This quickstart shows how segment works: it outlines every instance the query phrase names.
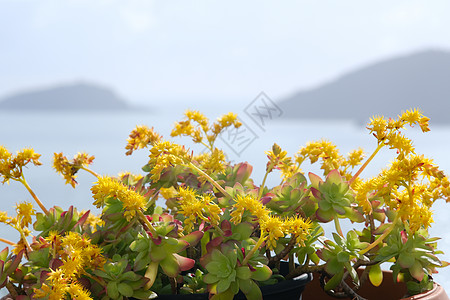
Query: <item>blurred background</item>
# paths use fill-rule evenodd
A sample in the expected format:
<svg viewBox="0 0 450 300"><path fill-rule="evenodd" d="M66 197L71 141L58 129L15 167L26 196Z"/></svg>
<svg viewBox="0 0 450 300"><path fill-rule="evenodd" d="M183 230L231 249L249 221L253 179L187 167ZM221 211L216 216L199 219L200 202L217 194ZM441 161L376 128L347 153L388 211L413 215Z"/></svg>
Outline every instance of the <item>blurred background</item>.
<svg viewBox="0 0 450 300"><path fill-rule="evenodd" d="M370 155L377 143L363 126L375 113L393 117L410 108L420 108L430 119L431 133L423 134L416 129L408 130L407 135L414 139L417 152L428 155L449 174L450 128L448 118L450 107L450 18L450 2L417 0L367 2L354 0L330 1L239 1L65 0L0 0L0 144L14 152L24 147L32 147L41 154L44 165L25 170L29 183L47 207L76 205L81 209L92 209L89 189L94 179L90 174L80 172L78 188L73 189L52 171L53 152L63 152L69 157L82 150L97 156L92 167L97 173L113 175L123 171L139 172L148 158L144 149L129 157L125 157L126 138L135 125L149 125L168 139L174 122L182 119L184 109L199 109L212 120L229 111L237 113L245 125L245 143L237 144L224 136L219 143L232 161L248 161L254 165L255 182L261 182L266 162L265 152L275 141L292 155L308 141L325 138L335 142L343 154L361 146ZM443 237L438 246L447 253L441 259L450 260L449 206L443 202L436 203L433 234ZM0 186L0 209L14 214L14 203L31 199L24 188L14 181ZM396 155L385 148L363 176L373 176ZM450 270L442 270L434 278L450 292ZM1 224L2 236L15 241L18 235ZM272 174L268 185L279 182L278 174Z"/></svg>

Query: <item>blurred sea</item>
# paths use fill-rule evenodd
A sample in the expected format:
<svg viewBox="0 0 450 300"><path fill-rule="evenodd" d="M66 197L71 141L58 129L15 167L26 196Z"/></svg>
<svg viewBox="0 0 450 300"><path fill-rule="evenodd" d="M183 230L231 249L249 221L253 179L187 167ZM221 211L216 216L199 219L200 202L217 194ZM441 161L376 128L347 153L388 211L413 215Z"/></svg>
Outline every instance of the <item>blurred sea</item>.
<svg viewBox="0 0 450 300"><path fill-rule="evenodd" d="M246 126L247 132L252 134L239 146L230 142L230 136L225 136L216 144L228 153L228 158L233 161L247 161L254 166L253 177L256 183L261 183L265 169L266 159L264 151L269 150L274 142L278 144L291 155L295 154L301 146L312 140L327 139L335 143L343 155L356 148L361 147L369 154L376 148L376 141L362 125L347 121L313 120L290 121L275 115L265 120L263 124L255 120L255 116L244 112L244 108L237 104L226 109L216 105L186 105L179 103L169 103L164 107L150 111L139 111L96 113L76 112L71 113L49 112L0 112L0 144L15 152L25 147L33 147L35 151L41 154L42 167L29 166L24 172L30 185L47 208L57 205L65 209L74 204L79 210L86 209L93 211L90 188L95 179L87 172L80 172L78 178L79 185L74 189L64 183L63 179L52 170L52 157L54 152L62 152L69 158L81 150L96 156L92 169L98 173L106 175L115 175L120 172L127 171L139 173L141 167L147 162L148 150L138 150L131 156L126 156L124 147L129 133L137 125L145 125L152 127L166 138L193 146L187 138L170 138L170 132L174 122L182 119L184 108L201 109L213 121L221 115L230 111L237 113ZM450 126L434 126L431 122L431 132L424 134L417 128L407 130L405 134L413 139L417 153L423 153L434 160L446 173L450 175ZM442 237L438 245L445 253L440 259L450 261L450 220L449 216L450 206L441 201L434 205L434 218L436 225L431 231L432 235ZM33 201L25 188L16 182L0 185L0 209L14 215L14 206L16 202ZM368 169L363 172L362 176L373 176L391 160L395 157L395 152L386 148L381 151ZM433 276L450 293L450 267ZM0 224L1 236L14 241L18 240L18 235L4 224ZM280 179L278 174L272 173L267 182L269 186L277 184ZM315 167L311 171L321 174L319 168ZM195 151L203 151L201 147L191 147ZM6 291L0 291L1 296Z"/></svg>

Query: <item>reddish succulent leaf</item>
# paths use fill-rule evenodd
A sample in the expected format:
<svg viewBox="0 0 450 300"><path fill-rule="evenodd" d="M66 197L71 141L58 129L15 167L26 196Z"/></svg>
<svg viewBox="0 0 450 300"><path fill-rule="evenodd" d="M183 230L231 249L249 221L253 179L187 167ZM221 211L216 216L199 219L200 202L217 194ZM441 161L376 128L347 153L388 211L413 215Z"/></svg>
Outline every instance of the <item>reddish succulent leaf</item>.
<svg viewBox="0 0 450 300"><path fill-rule="evenodd" d="M191 247L197 245L198 243L202 238L204 234L202 231L195 231L179 239L186 241L187 242L188 242Z"/></svg>
<svg viewBox="0 0 450 300"><path fill-rule="evenodd" d="M195 264L195 260L181 256L177 254L174 254L174 256L178 262L181 271L185 271L189 270L193 268Z"/></svg>
<svg viewBox="0 0 450 300"><path fill-rule="evenodd" d="M319 177L319 176L310 172L311 173L308 173L309 178L311 182L311 184L314 188L318 188L319 184L324 181Z"/></svg>

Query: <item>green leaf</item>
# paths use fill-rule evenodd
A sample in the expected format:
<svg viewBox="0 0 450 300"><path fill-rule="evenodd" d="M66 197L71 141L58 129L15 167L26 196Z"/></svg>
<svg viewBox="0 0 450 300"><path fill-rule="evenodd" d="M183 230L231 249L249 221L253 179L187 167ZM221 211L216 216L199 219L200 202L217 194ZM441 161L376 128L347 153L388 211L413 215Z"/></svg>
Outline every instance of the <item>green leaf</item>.
<svg viewBox="0 0 450 300"><path fill-rule="evenodd" d="M219 281L219 279L216 275L212 273L209 273L203 276L203 281L207 284L211 284L215 283Z"/></svg>
<svg viewBox="0 0 450 300"><path fill-rule="evenodd" d="M251 276L252 275L250 269L246 266L241 266L243 267L238 267L236 270L236 276L241 279L249 279Z"/></svg>
<svg viewBox="0 0 450 300"><path fill-rule="evenodd" d="M350 255L346 252L340 252L337 254L337 258L338 262L345 263L343 262L348 262L350 259Z"/></svg>
<svg viewBox="0 0 450 300"><path fill-rule="evenodd" d="M129 272L125 272L121 277L120 276L121 280L136 281L140 279L139 275L135 274L133 271L127 271Z"/></svg>
<svg viewBox="0 0 450 300"><path fill-rule="evenodd" d="M250 285L245 291L241 288L242 291L245 295L247 299L248 300L258 300L263 299L261 291L259 287L255 282L251 281L250 282L249 286Z"/></svg>
<svg viewBox="0 0 450 300"><path fill-rule="evenodd" d="M336 274L343 270L343 265L342 263L338 261L337 257L333 257L326 263L325 268L325 269L328 273L332 274Z"/></svg>
<svg viewBox="0 0 450 300"><path fill-rule="evenodd" d="M118 299L120 295L119 293L118 286L116 281L109 281L107 285L107 292L108 296L114 299Z"/></svg>
<svg viewBox="0 0 450 300"><path fill-rule="evenodd" d="M120 294L126 297L131 297L133 294L133 290L128 284L121 282L123 283L119 283L117 287Z"/></svg>
<svg viewBox="0 0 450 300"><path fill-rule="evenodd" d="M369 272L369 279L372 284L376 287L380 286L383 280L383 275L380 264L376 264L376 265L371 266Z"/></svg>
<svg viewBox="0 0 450 300"><path fill-rule="evenodd" d="M325 285L324 289L327 291L329 291L333 289L338 286L341 282L344 274L344 270L341 270L341 271L333 276Z"/></svg>
<svg viewBox="0 0 450 300"><path fill-rule="evenodd" d="M269 279L272 275L272 271L267 265L261 264L256 265L258 266L253 266L254 270L251 273L251 277L253 280L260 281L264 281Z"/></svg>
<svg viewBox="0 0 450 300"><path fill-rule="evenodd" d="M0 253L0 260L2 261L6 261L9 251L8 247L4 248Z"/></svg>
<svg viewBox="0 0 450 300"><path fill-rule="evenodd" d="M415 262L415 258L410 254L412 253L405 253L405 252L400 254L397 261L399 265L403 268L409 268L413 266Z"/></svg>
<svg viewBox="0 0 450 300"><path fill-rule="evenodd" d="M409 269L412 276L419 281L423 281L421 280L423 279L425 274L422 266L419 261L415 261L414 263Z"/></svg>
<svg viewBox="0 0 450 300"><path fill-rule="evenodd" d="M173 255L170 255L160 262L160 264L165 274L169 276L170 277L175 277L179 274L180 270L180 268L176 259Z"/></svg>
<svg viewBox="0 0 450 300"><path fill-rule="evenodd" d="M236 278L232 278L231 276L227 278L220 279L217 285L217 291L218 293L222 293L224 292L230 287L231 281L232 281Z"/></svg>

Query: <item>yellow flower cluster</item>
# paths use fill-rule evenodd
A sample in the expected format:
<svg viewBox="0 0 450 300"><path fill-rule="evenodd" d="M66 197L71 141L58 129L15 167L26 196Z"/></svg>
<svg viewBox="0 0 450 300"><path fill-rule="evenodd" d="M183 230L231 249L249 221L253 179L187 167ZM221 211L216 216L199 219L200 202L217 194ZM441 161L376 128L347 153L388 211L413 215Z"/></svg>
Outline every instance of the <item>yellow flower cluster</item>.
<svg viewBox="0 0 450 300"><path fill-rule="evenodd" d="M221 133L223 129L228 127L231 126L235 126L233 127L238 128L243 125L242 124L238 119L237 114L231 113L231 112L225 115L224 115L217 119L217 120L212 126L212 131L216 136Z"/></svg>
<svg viewBox="0 0 450 300"><path fill-rule="evenodd" d="M201 170L208 174L222 173L226 167L226 158L224 153L221 149L214 148L211 153L203 153L194 157L193 160L198 163Z"/></svg>
<svg viewBox="0 0 450 300"><path fill-rule="evenodd" d="M95 157L94 156L90 156L86 153L79 153L70 161L61 153L54 153L53 163L53 167L57 173L61 174L66 181L65 183L70 185L75 188L77 182L75 178L78 176L74 175L81 169L90 165L93 161Z"/></svg>
<svg viewBox="0 0 450 300"><path fill-rule="evenodd" d="M47 278L40 288L34 290L35 294L35 298L62 299L66 299L68 295L73 299L92 299L89 292L77 280L89 270L102 269L105 260L101 253L101 249L95 245L92 245L88 239L76 232L67 232L65 236L60 236L56 231L51 231L45 241L44 247L51 247L53 250L53 258L61 259L62 265L49 273Z"/></svg>
<svg viewBox="0 0 450 300"><path fill-rule="evenodd" d="M127 140L127 144L125 148L127 150L126 155L131 155L134 150L141 149L147 147L149 144L152 145L160 140L161 136L155 132L153 128L150 128L144 125L140 125L133 129L129 136Z"/></svg>
<svg viewBox="0 0 450 300"><path fill-rule="evenodd" d="M414 148L412 144L412 141L400 133L400 130L405 128L406 125L413 127L415 124L419 126L424 133L430 130L428 126L429 118L425 117L419 110L415 109L413 110L408 110L399 115L397 120L391 119L386 120L383 116L376 116L371 119L367 127L372 134L377 138L379 144L387 145L392 149L397 149L399 153L399 158L402 158L411 153L414 153Z"/></svg>
<svg viewBox="0 0 450 300"><path fill-rule="evenodd" d="M255 221L259 224L262 238L267 239L268 247L273 250L276 246L278 239L287 235L295 237L297 243L303 245L311 229L311 220L305 220L298 216L283 219L278 216L271 215L269 210L259 201L250 195L244 196L237 196L233 205L233 209L230 214L232 223L237 224L241 222L245 211L249 212L251 219L246 221L254 222Z"/></svg>
<svg viewBox="0 0 450 300"><path fill-rule="evenodd" d="M272 147L272 151L265 151L266 154L269 160L266 166L266 172L269 173L274 169L279 169L283 178L288 178L298 172L299 170L298 166L294 165L291 157L287 156L287 151L282 150L280 146L275 143Z"/></svg>
<svg viewBox="0 0 450 300"><path fill-rule="evenodd" d="M356 200L366 213L371 213L372 208L370 202L373 198L383 199L390 208L398 212L400 218L404 223L408 223L408 227L413 231L417 230L421 227L427 228L433 222L430 208L434 201L443 198L450 202L450 186L448 178L437 167L431 159L426 158L422 155L413 155L411 154L401 159L396 159L389 168L384 170L376 177L363 181L356 181L352 187L356 194Z"/></svg>
<svg viewBox="0 0 450 300"><path fill-rule="evenodd" d="M259 201L251 195L247 195L243 196L238 195L235 199L235 203L233 205L233 211L230 213L231 219L230 221L236 224L240 223L242 221L242 217L245 211L248 211L250 214L252 216L259 220L267 219L270 215L270 211Z"/></svg>
<svg viewBox="0 0 450 300"><path fill-rule="evenodd" d="M212 198L208 195L199 195L193 190L189 188L184 188L179 188L178 201L179 210L178 212L186 218L184 221L185 226L184 228L188 233L192 231L198 219L207 222L212 225L217 226L219 222L222 211L218 205L212 201Z"/></svg>
<svg viewBox="0 0 450 300"><path fill-rule="evenodd" d="M299 167L308 157L312 165L321 159L321 169L324 170L324 175L327 175L331 171L336 169L339 170L340 174L348 180L352 177L351 172L357 165L360 165L365 156L364 151L360 148L359 148L348 153L347 157L341 156L336 145L329 141L325 140L321 140L319 141L309 142L296 153L295 160Z"/></svg>
<svg viewBox="0 0 450 300"><path fill-rule="evenodd" d="M32 148L25 148L20 151L18 151L16 155L12 155L4 146L0 146L0 175L3 179L2 183L9 182L10 179L21 181L22 179L22 171L23 167L30 163L30 162L37 166L42 164L39 160L41 155L37 153L36 154Z"/></svg>
<svg viewBox="0 0 450 300"><path fill-rule="evenodd" d="M31 232L28 227L32 222L32 217L35 213L32 203L27 202L23 202L16 205L16 217L9 217L6 212L0 211L0 222L12 227L20 233L20 238L19 242L14 245L15 247L13 251L16 255L23 249L28 250L28 243L26 239L30 234Z"/></svg>
<svg viewBox="0 0 450 300"><path fill-rule="evenodd" d="M284 224L282 220L277 216L269 216L269 217L261 219L259 221L261 232L261 236L265 236L268 240L268 248L272 250L276 248L277 242L278 239L285 236L284 229Z"/></svg>
<svg viewBox="0 0 450 300"><path fill-rule="evenodd" d="M149 160L148 164L151 168L150 172L152 180L159 180L162 173L165 169L171 166L181 165L185 165L191 161L191 156L187 152L184 147L169 141L160 141L155 143L153 147L150 150Z"/></svg>
<svg viewBox="0 0 450 300"><path fill-rule="evenodd" d="M186 110L184 114L187 119L183 121L177 122L175 124L175 128L172 130L171 135L172 137L181 136L190 136L195 143L202 143L205 135L207 135L209 128L209 121L207 117L203 114L198 111ZM193 126L192 122L198 123L197 125Z"/></svg>
<svg viewBox="0 0 450 300"><path fill-rule="evenodd" d="M283 228L285 233L295 237L296 239L296 243L302 245L300 246L305 246L304 241L307 239L310 232L312 226L311 224L311 220L308 219L306 220L301 217L297 216L296 216L288 218L284 222L284 227Z"/></svg>
<svg viewBox="0 0 450 300"><path fill-rule="evenodd" d="M320 159L322 160L321 170L323 169L325 175L334 169L338 169L344 163L344 158L340 155L336 145L326 140L320 140L322 141L308 142L305 146L300 149L296 155L296 161L300 166L308 157L312 165Z"/></svg>
<svg viewBox="0 0 450 300"><path fill-rule="evenodd" d="M180 136L190 136L195 143L200 143L207 147L209 150L213 151L214 147L214 143L219 134L226 128L230 126L237 128L243 124L237 120L237 115L233 113L229 113L218 118L216 122L209 126L209 121L207 117L198 111L187 110L185 113L186 120L175 123L175 127L171 133L171 137ZM193 124L195 121L196 125ZM207 144L205 141L206 138Z"/></svg>
<svg viewBox="0 0 450 300"><path fill-rule="evenodd" d="M93 197L95 200L93 204L98 208L103 206L106 199L110 197L115 198L122 202L123 207L125 211L124 216L129 221L135 216L138 211L142 211L146 209L147 202L144 197L128 187L124 185L120 182L110 177L99 177L97 182L92 186L91 190L93 194Z"/></svg>

